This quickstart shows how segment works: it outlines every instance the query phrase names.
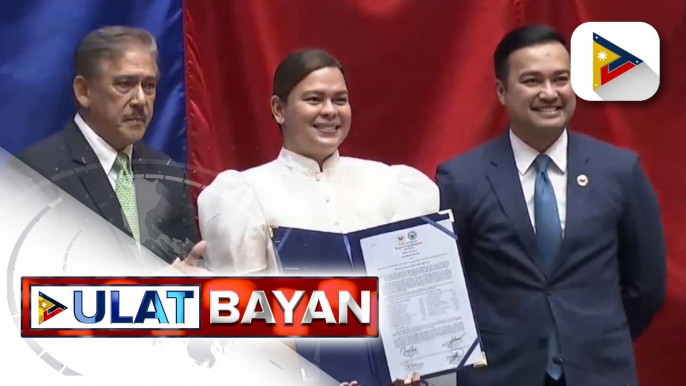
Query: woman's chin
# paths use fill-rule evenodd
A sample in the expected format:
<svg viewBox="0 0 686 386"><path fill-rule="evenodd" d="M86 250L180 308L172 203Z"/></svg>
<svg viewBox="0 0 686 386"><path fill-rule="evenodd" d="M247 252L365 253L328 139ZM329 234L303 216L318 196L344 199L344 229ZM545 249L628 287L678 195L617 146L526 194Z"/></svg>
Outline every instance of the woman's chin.
<svg viewBox="0 0 686 386"><path fill-rule="evenodd" d="M329 148L333 148L334 150L338 148L342 142L342 138L338 136L317 136L316 141L317 145L322 147Z"/></svg>

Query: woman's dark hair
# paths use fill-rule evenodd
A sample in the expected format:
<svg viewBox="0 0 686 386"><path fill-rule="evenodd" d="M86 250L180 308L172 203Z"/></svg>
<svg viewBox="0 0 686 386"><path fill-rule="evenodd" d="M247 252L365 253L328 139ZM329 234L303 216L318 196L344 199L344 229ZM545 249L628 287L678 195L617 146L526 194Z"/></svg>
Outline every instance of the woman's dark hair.
<svg viewBox="0 0 686 386"><path fill-rule="evenodd" d="M338 60L328 53L320 49L307 49L290 53L279 65L275 72L273 80L273 94L281 99L281 101L286 102L288 96L296 86L300 82L313 72L323 68L332 67L338 68L346 81L345 70Z"/></svg>

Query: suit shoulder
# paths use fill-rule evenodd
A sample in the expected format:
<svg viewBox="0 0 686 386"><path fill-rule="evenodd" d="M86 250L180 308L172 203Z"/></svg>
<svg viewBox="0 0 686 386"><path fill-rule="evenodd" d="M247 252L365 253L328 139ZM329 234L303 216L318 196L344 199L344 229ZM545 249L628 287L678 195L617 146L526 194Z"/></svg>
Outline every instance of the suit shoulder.
<svg viewBox="0 0 686 386"><path fill-rule="evenodd" d="M185 175L185 165L181 165L168 155L152 148L148 145L142 142L135 144L133 158L133 162L139 162L150 165L148 167L157 166L164 170L166 174L167 174L179 177Z"/></svg>
<svg viewBox="0 0 686 386"><path fill-rule="evenodd" d="M60 154L67 154L68 150L64 137L64 132L60 131L49 136L25 148L15 157L35 170L43 169L39 166L47 164L52 164L52 162L46 162L46 160L53 160L59 157Z"/></svg>
<svg viewBox="0 0 686 386"><path fill-rule="evenodd" d="M60 131L51 135L28 146L21 151L17 156L18 158L35 156L40 155L43 157L46 155L45 152L52 152L56 150L66 150L66 144L64 138L64 132Z"/></svg>
<svg viewBox="0 0 686 386"><path fill-rule="evenodd" d="M481 145L481 146L455 156L440 164L441 165L446 167L461 166L468 164L473 164L480 161L484 160L484 154L486 145Z"/></svg>
<svg viewBox="0 0 686 386"><path fill-rule="evenodd" d="M142 142L138 142L140 143L135 144L135 156L145 159L149 160L168 161L175 162L171 157L160 151L156 150L152 148L148 145Z"/></svg>
<svg viewBox="0 0 686 386"><path fill-rule="evenodd" d="M437 168L437 173L449 173L456 176L466 176L479 174L481 172L488 158L486 156L487 149L492 145L493 141L490 141L486 143L468 151L453 157L439 164Z"/></svg>
<svg viewBox="0 0 686 386"><path fill-rule="evenodd" d="M624 166L633 166L637 161L639 157L637 153L629 149L620 147L584 134L578 133L571 134L581 143L583 147L595 157L598 157L606 162L609 162L615 164L620 164Z"/></svg>

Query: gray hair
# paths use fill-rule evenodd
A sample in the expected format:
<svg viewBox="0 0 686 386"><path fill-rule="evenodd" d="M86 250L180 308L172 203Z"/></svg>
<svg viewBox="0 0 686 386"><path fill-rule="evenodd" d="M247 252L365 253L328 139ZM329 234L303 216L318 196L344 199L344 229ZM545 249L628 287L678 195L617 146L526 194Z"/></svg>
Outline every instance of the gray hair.
<svg viewBox="0 0 686 386"><path fill-rule="evenodd" d="M133 45L137 45L147 47L154 59L157 67L159 55L155 38L147 31L143 29L123 26L108 26L96 30L89 33L81 42L77 48L74 55L73 67L74 75L89 78L99 74L101 70L103 60L113 60L122 54Z"/></svg>

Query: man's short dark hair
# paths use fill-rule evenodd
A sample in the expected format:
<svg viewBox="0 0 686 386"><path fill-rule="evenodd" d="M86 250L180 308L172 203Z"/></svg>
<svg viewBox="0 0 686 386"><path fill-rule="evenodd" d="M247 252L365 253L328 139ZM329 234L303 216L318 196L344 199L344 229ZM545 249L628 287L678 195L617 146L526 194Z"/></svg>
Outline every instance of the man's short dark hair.
<svg viewBox="0 0 686 386"><path fill-rule="evenodd" d="M546 43L557 42L561 44L569 51L569 49L563 36L552 28L544 25L526 25L515 29L508 33L499 43L494 53L494 66L496 78L505 83L507 80L507 76L509 71L508 60L510 55L515 51L523 48Z"/></svg>
<svg viewBox="0 0 686 386"><path fill-rule="evenodd" d="M147 47L157 64L159 55L155 38L147 31L143 29L123 26L107 26L91 32L84 38L77 48L74 55L73 66L74 75L89 78L99 74L102 67L103 60L113 60L124 52L133 45Z"/></svg>

